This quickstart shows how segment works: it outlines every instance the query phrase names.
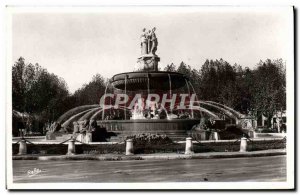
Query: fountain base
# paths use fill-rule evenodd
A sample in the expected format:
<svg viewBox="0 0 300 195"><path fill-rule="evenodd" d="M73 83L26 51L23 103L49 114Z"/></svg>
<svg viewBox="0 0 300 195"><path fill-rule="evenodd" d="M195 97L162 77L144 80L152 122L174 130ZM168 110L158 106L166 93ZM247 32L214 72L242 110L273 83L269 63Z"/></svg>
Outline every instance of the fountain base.
<svg viewBox="0 0 300 195"><path fill-rule="evenodd" d="M116 135L111 137L111 141L123 141L127 136L141 134L148 134L146 133L165 135L175 141L184 140L188 136L187 132L192 129L192 127L200 122L199 119L176 119L172 120L164 119L141 119L139 120L117 120L97 121L97 125L102 129L104 129L109 133Z"/></svg>

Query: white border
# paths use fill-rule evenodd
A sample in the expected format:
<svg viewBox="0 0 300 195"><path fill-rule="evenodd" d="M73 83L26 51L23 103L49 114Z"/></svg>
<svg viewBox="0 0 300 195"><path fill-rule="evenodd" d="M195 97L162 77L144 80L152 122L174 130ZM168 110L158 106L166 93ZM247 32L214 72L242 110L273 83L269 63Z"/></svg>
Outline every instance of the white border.
<svg viewBox="0 0 300 195"><path fill-rule="evenodd" d="M236 182L211 182L205 183L195 182L183 183L179 182L173 183L34 183L22 184L12 183L12 155L11 153L12 149L11 143L12 137L11 133L6 133L6 154L7 164L6 168L7 172L7 185L8 189L290 189L294 187L294 130L294 103L294 55L293 22L292 19L289 31L291 39L287 44L291 49L289 58L286 59L287 81L287 125L288 129L287 138L287 182L238 182L238 186ZM11 7L6 9L6 41L7 39L6 71L6 132L11 132L12 101L11 98L11 64L13 64L11 50L11 18L12 14L29 12L40 13L50 12L53 13L61 12L66 13L76 13L109 12L121 12L144 11L159 12L163 10L165 12L175 12L214 11L220 9L223 11L249 11L254 12L259 11L263 11L268 7L255 7L255 11L250 7L205 7L190 6L186 7L104 7ZM289 12L291 19L293 18L292 7L270 7L268 8L276 11L280 10Z"/></svg>

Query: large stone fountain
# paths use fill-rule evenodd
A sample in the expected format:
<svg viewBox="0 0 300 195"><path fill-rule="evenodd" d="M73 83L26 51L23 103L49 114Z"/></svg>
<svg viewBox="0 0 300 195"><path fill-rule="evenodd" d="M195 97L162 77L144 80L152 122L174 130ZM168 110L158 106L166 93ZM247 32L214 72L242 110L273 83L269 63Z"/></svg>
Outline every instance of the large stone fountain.
<svg viewBox="0 0 300 195"><path fill-rule="evenodd" d="M227 124L244 125L243 120L244 116L232 109L223 105L214 102L206 101L199 101L189 80L185 75L175 72L160 71L158 65L160 58L156 54L158 43L154 28L148 31L144 28L141 37L141 53L137 60L138 66L135 71L122 73L114 75L106 87L105 94L100 101L100 105L86 105L74 108L64 114L52 125L52 129L47 135L47 139L67 139L71 134L82 142L115 141L122 141L128 136L139 134L162 134L167 136L174 140L183 140L188 136L188 132L199 123L201 118L206 117L224 123L227 119ZM111 89L110 93L108 89Z"/></svg>
<svg viewBox="0 0 300 195"><path fill-rule="evenodd" d="M137 99L137 104L147 104L147 98L149 94L161 94L166 93L168 98L172 98L172 95L179 92L178 89L186 87L189 96L191 95L188 78L182 74L174 72L158 71L158 63L161 59L154 53L156 52L158 43L155 32L155 27L152 30L147 32L144 28L141 37L141 54L138 58L138 67L136 71L117 74L112 77L110 83L113 86L114 94L122 93L128 95L130 100L135 94L141 94L141 98ZM128 108L128 104L124 105L121 111L122 115L121 120L104 120L110 117L108 113L112 113L111 109L107 110L108 111L103 110L103 119L97 121L97 125L101 128L107 129L106 131L115 133L117 137L122 139L127 136L130 135L146 133L157 134L163 134L175 140L178 139L184 139L187 135L187 131L200 122L200 112L198 112L198 118L195 117L194 111L188 110L181 110L179 111L170 107L163 107L157 102L153 101L149 103L152 105L147 109L142 106L135 106L132 108Z"/></svg>

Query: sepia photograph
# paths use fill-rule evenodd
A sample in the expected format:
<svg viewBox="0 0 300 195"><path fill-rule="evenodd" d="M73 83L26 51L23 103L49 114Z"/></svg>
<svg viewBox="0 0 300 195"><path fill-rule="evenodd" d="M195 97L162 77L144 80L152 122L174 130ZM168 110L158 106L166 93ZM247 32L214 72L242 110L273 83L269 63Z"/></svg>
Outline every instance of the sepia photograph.
<svg viewBox="0 0 300 195"><path fill-rule="evenodd" d="M271 7L215 6L166 6L74 7L26 7L6 6L6 33L7 39L6 62L6 163L6 185L8 189L97 189L118 190L122 189L213 190L262 190L295 189L295 159L294 62L294 6Z"/></svg>

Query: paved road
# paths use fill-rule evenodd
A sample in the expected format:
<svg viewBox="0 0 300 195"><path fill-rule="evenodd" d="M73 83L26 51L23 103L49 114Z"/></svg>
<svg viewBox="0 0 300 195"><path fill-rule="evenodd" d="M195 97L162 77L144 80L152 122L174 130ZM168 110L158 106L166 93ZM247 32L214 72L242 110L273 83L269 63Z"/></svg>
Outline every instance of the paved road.
<svg viewBox="0 0 300 195"><path fill-rule="evenodd" d="M37 182L189 182L212 181L286 181L286 156L274 156L272 157L262 157L222 159L200 159L178 160L151 160L111 161L45 161L23 160L13 160L13 166L14 182L20 183ZM28 175L28 170L32 172L35 168L42 171L34 175Z"/></svg>

